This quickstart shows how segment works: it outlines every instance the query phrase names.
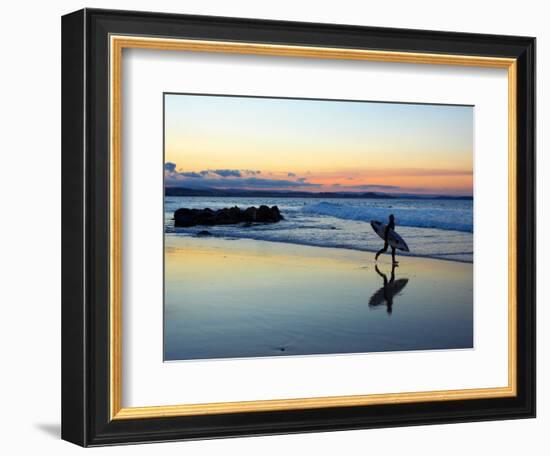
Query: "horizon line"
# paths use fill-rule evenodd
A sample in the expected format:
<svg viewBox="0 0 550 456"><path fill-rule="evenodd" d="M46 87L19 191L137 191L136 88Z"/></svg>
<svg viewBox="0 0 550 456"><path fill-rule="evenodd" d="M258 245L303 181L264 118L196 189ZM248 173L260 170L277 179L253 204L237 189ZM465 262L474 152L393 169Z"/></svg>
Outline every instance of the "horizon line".
<svg viewBox="0 0 550 456"><path fill-rule="evenodd" d="M226 188L204 187L190 187L167 184L165 184L163 189L179 189L194 192L208 191L215 192L255 193L297 194L320 195L359 195L370 194L393 197L400 196L437 197L462 198L473 198L474 194L460 194L438 193L432 193L398 192L393 193L389 192L368 190L348 191L324 191L292 190L260 189Z"/></svg>

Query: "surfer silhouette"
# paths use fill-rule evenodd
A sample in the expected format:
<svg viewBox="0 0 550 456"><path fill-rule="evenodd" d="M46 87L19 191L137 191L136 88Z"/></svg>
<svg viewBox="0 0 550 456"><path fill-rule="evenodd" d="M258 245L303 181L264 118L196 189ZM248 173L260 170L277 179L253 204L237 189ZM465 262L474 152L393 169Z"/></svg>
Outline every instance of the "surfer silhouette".
<svg viewBox="0 0 550 456"><path fill-rule="evenodd" d="M391 232L395 230L395 222L394 215L390 213L389 217L389 221L388 225L384 228L384 247L377 252L375 257L375 261L378 259L379 255L387 251L389 244L389 236ZM391 248L392 254L392 259L393 265L397 265L399 263L395 259L396 248L392 244Z"/></svg>

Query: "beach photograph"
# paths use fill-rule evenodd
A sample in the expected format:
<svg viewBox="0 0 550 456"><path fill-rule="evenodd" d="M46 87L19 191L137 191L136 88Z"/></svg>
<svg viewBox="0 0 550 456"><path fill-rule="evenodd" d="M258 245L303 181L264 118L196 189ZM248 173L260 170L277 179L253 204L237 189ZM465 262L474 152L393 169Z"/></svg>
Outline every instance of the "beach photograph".
<svg viewBox="0 0 550 456"><path fill-rule="evenodd" d="M474 345L473 272L473 106L345 100L164 93L164 361L370 353L427 350L473 349Z"/></svg>

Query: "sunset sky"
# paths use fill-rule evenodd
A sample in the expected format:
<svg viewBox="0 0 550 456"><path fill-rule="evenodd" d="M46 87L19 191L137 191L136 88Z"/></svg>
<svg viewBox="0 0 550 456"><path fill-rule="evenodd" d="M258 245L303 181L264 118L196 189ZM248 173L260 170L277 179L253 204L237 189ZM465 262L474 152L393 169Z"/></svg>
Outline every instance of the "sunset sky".
<svg viewBox="0 0 550 456"><path fill-rule="evenodd" d="M165 94L165 185L192 188L242 189L298 191L338 191L465 195L473 195L473 107L455 106L265 98Z"/></svg>

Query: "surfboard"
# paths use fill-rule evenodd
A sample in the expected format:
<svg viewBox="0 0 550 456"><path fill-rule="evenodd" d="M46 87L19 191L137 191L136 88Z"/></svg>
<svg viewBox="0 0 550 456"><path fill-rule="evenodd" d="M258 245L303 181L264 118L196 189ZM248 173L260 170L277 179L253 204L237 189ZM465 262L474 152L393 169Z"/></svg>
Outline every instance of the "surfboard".
<svg viewBox="0 0 550 456"><path fill-rule="evenodd" d="M409 249L406 243L403 239L398 233L393 230L391 230L388 237L388 241L389 245L397 249L407 252L409 252ZM370 224L374 231L377 233L380 238L384 239L384 231L386 227L386 224L375 220L371 220Z"/></svg>
<svg viewBox="0 0 550 456"><path fill-rule="evenodd" d="M391 299L398 294L404 289L407 284L409 280L408 278L402 278L389 283L385 288L383 287L381 288L372 295L369 301L369 307L375 307L386 303L386 299Z"/></svg>

